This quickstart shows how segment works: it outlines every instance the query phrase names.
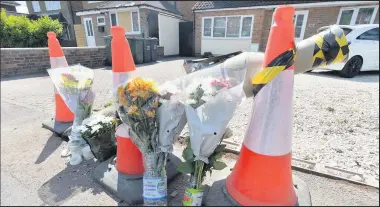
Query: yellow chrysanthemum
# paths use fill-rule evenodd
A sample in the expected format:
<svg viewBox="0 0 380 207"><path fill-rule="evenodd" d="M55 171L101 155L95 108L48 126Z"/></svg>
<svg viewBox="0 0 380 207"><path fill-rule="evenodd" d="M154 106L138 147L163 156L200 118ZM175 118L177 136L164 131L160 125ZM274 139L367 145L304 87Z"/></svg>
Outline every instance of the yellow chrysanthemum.
<svg viewBox="0 0 380 207"><path fill-rule="evenodd" d="M126 100L126 96L124 92L124 88L121 86L119 86L117 91L120 104L124 106L128 106L128 101Z"/></svg>
<svg viewBox="0 0 380 207"><path fill-rule="evenodd" d="M141 91L158 93L157 92L157 88L154 81L149 80L145 80L139 77L134 79L130 82L128 83L126 88L131 95L132 96L137 96L144 97L146 96L145 94L147 93L141 93Z"/></svg>
<svg viewBox="0 0 380 207"><path fill-rule="evenodd" d="M78 82L73 81L70 79L64 76L60 77L62 78L62 80L64 87L77 87L78 83Z"/></svg>
<svg viewBox="0 0 380 207"><path fill-rule="evenodd" d="M128 114L133 114L138 115L137 111L138 109L139 108L135 105L131 105L133 106L129 107L128 112Z"/></svg>
<svg viewBox="0 0 380 207"><path fill-rule="evenodd" d="M145 114L150 118L154 118L155 116L155 111L153 110L149 110L145 111Z"/></svg>
<svg viewBox="0 0 380 207"><path fill-rule="evenodd" d="M88 87L92 85L92 80L91 79L87 79L85 83L85 87Z"/></svg>

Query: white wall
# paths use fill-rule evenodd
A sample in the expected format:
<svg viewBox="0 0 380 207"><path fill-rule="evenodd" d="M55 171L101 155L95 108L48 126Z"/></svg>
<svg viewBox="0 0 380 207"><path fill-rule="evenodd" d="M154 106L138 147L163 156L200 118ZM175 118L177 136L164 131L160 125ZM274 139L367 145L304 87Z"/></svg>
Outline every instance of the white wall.
<svg viewBox="0 0 380 207"><path fill-rule="evenodd" d="M252 43L251 44L251 39L202 39L201 42L201 54L204 54L204 52L210 52L215 55L222 55L234 52L241 51L258 51L258 44Z"/></svg>
<svg viewBox="0 0 380 207"><path fill-rule="evenodd" d="M159 14L158 16L158 20L159 28L158 26L159 34L159 45L164 47L164 56L173 55L178 55L179 53L179 22L182 22L182 20L172 17L167 16L165 15Z"/></svg>

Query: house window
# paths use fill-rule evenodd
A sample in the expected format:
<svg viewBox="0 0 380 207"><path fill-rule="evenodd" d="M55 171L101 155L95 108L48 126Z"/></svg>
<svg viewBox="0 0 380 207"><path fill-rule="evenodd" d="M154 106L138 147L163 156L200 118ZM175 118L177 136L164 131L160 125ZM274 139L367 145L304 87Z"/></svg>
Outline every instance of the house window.
<svg viewBox="0 0 380 207"><path fill-rule="evenodd" d="M45 6L47 11L55 10L59 10L61 9L60 2L61 1L43 1L45 2Z"/></svg>
<svg viewBox="0 0 380 207"><path fill-rule="evenodd" d="M100 26L104 26L105 24L105 17L103 16L98 16L97 19L97 25Z"/></svg>
<svg viewBox="0 0 380 207"><path fill-rule="evenodd" d="M225 37L226 31L226 17L216 17L214 18L213 33L213 37Z"/></svg>
<svg viewBox="0 0 380 207"><path fill-rule="evenodd" d="M212 33L211 35L212 27L212 18L205 18L203 21L203 36L206 37L211 37Z"/></svg>
<svg viewBox="0 0 380 207"><path fill-rule="evenodd" d="M379 28L375 28L371 29L365 32L356 38L362 40L366 40L379 41Z"/></svg>
<svg viewBox="0 0 380 207"><path fill-rule="evenodd" d="M41 11L40 8L39 1L32 1L32 5L34 13L35 12L40 12Z"/></svg>
<svg viewBox="0 0 380 207"><path fill-rule="evenodd" d="M118 25L118 21L117 14L115 13L110 13L110 20L111 26L117 26Z"/></svg>
<svg viewBox="0 0 380 207"><path fill-rule="evenodd" d="M212 38L249 38L252 36L253 16L225 16L221 17L204 17L202 24L202 36Z"/></svg>
<svg viewBox="0 0 380 207"><path fill-rule="evenodd" d="M139 32L140 25L139 24L139 15L137 11L135 12L131 12L132 14L132 31L135 32Z"/></svg>
<svg viewBox="0 0 380 207"><path fill-rule="evenodd" d="M242 25L241 36L244 37L249 37L251 36L253 20L253 17L244 17L242 21Z"/></svg>
<svg viewBox="0 0 380 207"><path fill-rule="evenodd" d="M240 24L241 18L240 16L238 17L227 17L227 28L226 37L239 37L240 31Z"/></svg>
<svg viewBox="0 0 380 207"><path fill-rule="evenodd" d="M340 19L338 23L340 25L350 25L350 24L354 11L355 10L351 9L349 10L345 10L341 11L341 14Z"/></svg>
<svg viewBox="0 0 380 207"><path fill-rule="evenodd" d="M304 39L304 33L305 33L308 16L308 10L303 10L299 11L295 11L293 18L293 24L295 28L294 32L294 36L296 41L299 41ZM272 15L272 25L274 22L274 12Z"/></svg>
<svg viewBox="0 0 380 207"><path fill-rule="evenodd" d="M370 24L371 20L370 22L372 16L374 13L374 8L361 8L358 10L358 14L356 19L355 24Z"/></svg>
<svg viewBox="0 0 380 207"><path fill-rule="evenodd" d="M378 6L368 6L364 7L346 8L341 9L338 17L337 24L341 25L345 25L366 24L371 24L374 22L378 8Z"/></svg>

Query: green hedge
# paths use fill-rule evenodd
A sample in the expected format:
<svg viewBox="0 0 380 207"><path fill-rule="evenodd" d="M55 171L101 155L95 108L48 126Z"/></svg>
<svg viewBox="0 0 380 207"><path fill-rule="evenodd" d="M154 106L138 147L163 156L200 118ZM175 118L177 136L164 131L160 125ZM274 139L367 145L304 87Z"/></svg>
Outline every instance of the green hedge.
<svg viewBox="0 0 380 207"><path fill-rule="evenodd" d="M54 20L47 16L42 17L37 20L31 20L24 16L19 16L7 15L4 8L1 10L0 25L0 34L1 48L12 48L35 47L47 47L47 32L52 31L56 33L58 38L62 34L63 26L58 20Z"/></svg>

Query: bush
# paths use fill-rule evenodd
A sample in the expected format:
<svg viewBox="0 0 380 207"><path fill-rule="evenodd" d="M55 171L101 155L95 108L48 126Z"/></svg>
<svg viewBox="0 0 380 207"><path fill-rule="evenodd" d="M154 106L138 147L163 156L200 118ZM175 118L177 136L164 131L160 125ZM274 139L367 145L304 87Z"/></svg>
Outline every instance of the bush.
<svg viewBox="0 0 380 207"><path fill-rule="evenodd" d="M47 47L47 32L51 31L55 32L58 38L59 38L63 30L63 26L58 20L54 20L47 16L42 17L37 20L31 20L24 16L14 16L12 15L8 16L5 11L5 9L1 9L0 26L0 39L2 48L11 48L34 47Z"/></svg>

